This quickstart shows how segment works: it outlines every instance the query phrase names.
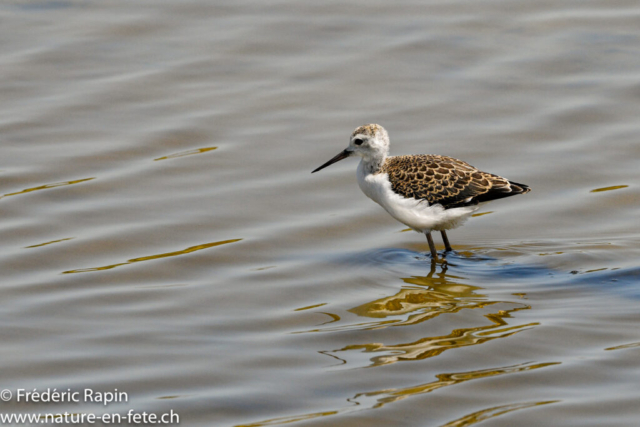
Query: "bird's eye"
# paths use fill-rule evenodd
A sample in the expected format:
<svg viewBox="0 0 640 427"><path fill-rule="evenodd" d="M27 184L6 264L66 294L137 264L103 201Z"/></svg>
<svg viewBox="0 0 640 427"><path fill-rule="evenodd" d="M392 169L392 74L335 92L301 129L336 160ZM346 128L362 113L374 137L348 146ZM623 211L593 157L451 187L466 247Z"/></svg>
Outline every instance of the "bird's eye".
<svg viewBox="0 0 640 427"><path fill-rule="evenodd" d="M361 139L356 139L353 141L355 145L359 146L363 144L363 140Z"/></svg>

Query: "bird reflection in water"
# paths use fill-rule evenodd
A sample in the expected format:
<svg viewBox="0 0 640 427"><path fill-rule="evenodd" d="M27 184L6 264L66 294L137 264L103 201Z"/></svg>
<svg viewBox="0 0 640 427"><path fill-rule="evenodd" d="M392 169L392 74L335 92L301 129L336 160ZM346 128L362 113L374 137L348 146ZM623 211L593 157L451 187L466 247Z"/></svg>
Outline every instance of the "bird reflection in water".
<svg viewBox="0 0 640 427"><path fill-rule="evenodd" d="M380 354L370 359L370 367L385 365L401 361L421 360L439 355L448 350L481 344L500 338L505 338L538 325L537 322L515 325L508 325L508 319L517 311L531 309L529 305L519 302L492 300L485 295L477 292L483 288L462 283L464 278L448 274L446 264L441 266L441 270L438 274L433 267L427 276L414 276L402 279L406 285L394 295L378 299L348 310L361 317L375 318L380 320L349 325L336 326L330 330L377 330L392 327L417 325L423 322L434 319L443 314L453 314L468 309L485 309L492 306L491 312L478 317L483 321L481 325L455 329L445 335L421 337L408 342L396 344L385 344L381 342L348 345L337 350L322 353L330 354L341 359L345 357L343 352L356 351Z"/></svg>
<svg viewBox="0 0 640 427"><path fill-rule="evenodd" d="M478 316L466 316L465 321L477 318L482 320L482 325L454 329L447 335L422 337L404 343L389 345L377 343L347 345L337 350L319 352L340 361L329 369L349 369L360 366L349 356L352 351L381 354L371 358L367 367L377 367L403 361L417 361L440 355L447 350L481 344L500 338L505 338L536 326L538 322L515 325L508 325L513 313L532 308L521 302L527 296L522 293L513 294L519 301L492 300L488 295L480 293L483 288L463 283L467 279L447 272L456 265L443 263L438 265L432 264L430 272L425 276L414 276L403 278L404 286L394 295L378 299L347 310L361 318L376 319L372 321L345 324L339 315L325 312L332 319L311 332L370 331L385 337L393 336L396 341L407 334L386 334L386 328L404 326L420 334L427 330L422 323L436 318L443 314L455 314L468 309L479 309L489 312ZM264 426L331 417L369 409L376 409L405 399L427 394L451 386L473 381L508 375L516 375L533 370L544 369L560 364L556 361L536 362L530 361L508 365L500 365L468 370L463 369L439 373L425 381L406 387L389 387L357 393L347 398L348 406L264 420L250 426ZM541 400L511 403L473 411L445 425L450 426L468 425L515 411L558 402L546 399Z"/></svg>

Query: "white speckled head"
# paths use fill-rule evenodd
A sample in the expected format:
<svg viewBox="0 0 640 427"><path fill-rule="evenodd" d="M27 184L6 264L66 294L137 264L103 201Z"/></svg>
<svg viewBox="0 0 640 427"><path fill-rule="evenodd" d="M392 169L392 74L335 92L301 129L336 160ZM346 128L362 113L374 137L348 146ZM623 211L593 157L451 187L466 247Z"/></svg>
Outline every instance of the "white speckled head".
<svg viewBox="0 0 640 427"><path fill-rule="evenodd" d="M350 138L348 150L355 155L359 155L367 162L374 161L383 162L389 151L389 137L387 132L382 126L375 124L366 124L355 129Z"/></svg>
<svg viewBox="0 0 640 427"><path fill-rule="evenodd" d="M348 157L356 155L362 157L362 162L366 163L366 169L372 173L378 170L383 165L389 150L389 138L387 132L382 126L375 124L366 124L355 129L350 138L348 147L329 161L312 171L312 173L319 171L330 165Z"/></svg>

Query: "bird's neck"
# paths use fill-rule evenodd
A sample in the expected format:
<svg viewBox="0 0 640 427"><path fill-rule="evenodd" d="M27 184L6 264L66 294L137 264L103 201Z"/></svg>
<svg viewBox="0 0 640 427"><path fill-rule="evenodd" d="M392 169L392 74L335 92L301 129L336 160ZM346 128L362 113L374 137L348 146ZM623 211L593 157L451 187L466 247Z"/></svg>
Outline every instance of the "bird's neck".
<svg viewBox="0 0 640 427"><path fill-rule="evenodd" d="M385 162L387 157L386 153L380 153L373 156L367 156L362 158L361 163L363 170L368 174L375 174L380 172Z"/></svg>

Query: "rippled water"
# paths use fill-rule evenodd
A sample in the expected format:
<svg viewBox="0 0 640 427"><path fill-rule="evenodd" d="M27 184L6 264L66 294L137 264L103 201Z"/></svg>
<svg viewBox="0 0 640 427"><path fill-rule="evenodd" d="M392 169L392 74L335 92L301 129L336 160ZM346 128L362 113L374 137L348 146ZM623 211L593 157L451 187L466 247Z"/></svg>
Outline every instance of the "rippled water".
<svg viewBox="0 0 640 427"><path fill-rule="evenodd" d="M183 425L258 426L273 425L514 426L625 426L638 424L640 325L640 257L638 161L640 154L640 6L634 1L466 2L214 2L197 0L181 2L9 1L0 6L0 262L2 301L0 308L0 387L15 394L0 412L29 413L165 413L174 409ZM408 231L360 193L355 180L356 161L349 159L311 176L310 171L343 149L354 127L371 122L383 124L391 134L392 154L431 153L450 155L532 187L532 193L485 205L464 227L448 233L455 250L444 264L430 265L425 237ZM126 391L128 400L106 405L87 402L17 403L17 389Z"/></svg>

